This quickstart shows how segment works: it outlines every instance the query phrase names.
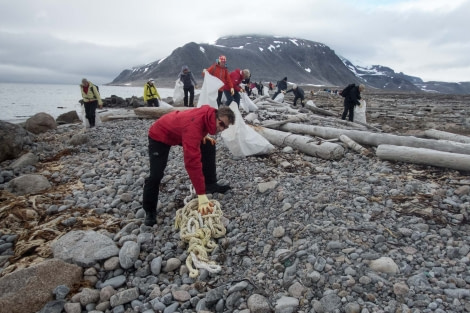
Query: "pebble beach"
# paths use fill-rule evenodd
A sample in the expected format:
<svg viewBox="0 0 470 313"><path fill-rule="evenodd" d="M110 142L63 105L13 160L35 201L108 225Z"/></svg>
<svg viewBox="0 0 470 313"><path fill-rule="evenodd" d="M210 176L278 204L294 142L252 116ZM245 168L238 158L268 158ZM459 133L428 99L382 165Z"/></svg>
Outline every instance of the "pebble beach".
<svg viewBox="0 0 470 313"><path fill-rule="evenodd" d="M53 237L45 241L43 254L26 255L13 262L10 257L15 254L15 241L26 236L20 229L29 224L32 229L41 229L40 220L44 223L62 217L55 228L63 238L77 231L102 236L109 255L83 259L77 264L83 268L83 288L69 290L64 286L57 286L55 299L40 312L54 312L52 302L60 301L64 313L173 312L300 312L309 313L336 312L357 313L380 312L470 312L470 177L467 173L437 167L382 161L373 155L365 156L348 149L341 159L331 160L308 156L289 147L276 147L274 154L234 158L218 135L217 150L217 171L219 183L232 185L230 192L209 196L220 203L226 235L216 240L217 246L210 254L210 259L222 268L218 274L201 269L197 278L191 278L185 262L188 255L187 246L174 226L176 211L184 206L192 185L183 165L182 147L172 147L159 198L157 224L152 227L143 225L142 195L144 179L148 175L147 132L153 119L124 119L105 122L94 129L85 129L79 124L65 125L36 137L28 148L42 160L38 164L13 171L10 167L12 160L1 163L2 191L13 176L35 173L45 176L53 186L36 201L37 216L17 223L5 218L0 229L1 276L53 257L68 258L61 255L60 238ZM346 127L324 117L320 123L327 126ZM275 114L259 111L259 120L273 119ZM313 125L319 121L305 110ZM83 143L71 143L78 133Z"/></svg>

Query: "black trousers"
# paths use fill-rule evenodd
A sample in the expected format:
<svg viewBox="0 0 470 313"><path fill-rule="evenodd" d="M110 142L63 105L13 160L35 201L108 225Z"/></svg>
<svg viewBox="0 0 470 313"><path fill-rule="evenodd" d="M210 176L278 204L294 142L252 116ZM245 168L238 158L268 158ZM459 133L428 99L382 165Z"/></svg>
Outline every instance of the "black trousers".
<svg viewBox="0 0 470 313"><path fill-rule="evenodd" d="M355 105L350 103L345 103L344 106L344 110L342 114L342 120L345 120L347 115L349 115L348 119L352 122L354 118L354 109Z"/></svg>
<svg viewBox="0 0 470 313"><path fill-rule="evenodd" d="M85 111L85 115L89 122L90 127L94 127L95 125L96 112L98 101L96 100L94 101L84 102Z"/></svg>
<svg viewBox="0 0 470 313"><path fill-rule="evenodd" d="M184 95L184 106L187 107L188 107L188 92L189 94L189 107L193 107L194 105L194 86L190 86L192 87L184 88L183 87Z"/></svg>
<svg viewBox="0 0 470 313"><path fill-rule="evenodd" d="M155 98L147 100L147 103L149 107L159 107L159 102L157 98Z"/></svg>
<svg viewBox="0 0 470 313"><path fill-rule="evenodd" d="M296 96L295 95L293 102L294 106L298 105L297 104L297 100L300 99L301 99L301 103L304 108L303 100L304 102L304 98L303 98Z"/></svg>
<svg viewBox="0 0 470 313"><path fill-rule="evenodd" d="M156 211L158 200L160 183L164 175L164 171L166 167L171 146L154 140L149 137L149 143L148 147L149 151L150 171L150 175L145 180L143 194L143 208L147 213ZM201 143L201 155L202 169L206 185L217 183L216 172L216 150L214 145L207 141L205 145Z"/></svg>
<svg viewBox="0 0 470 313"><path fill-rule="evenodd" d="M222 99L223 91L219 90L218 91L217 102L218 107L220 107L220 106L222 103Z"/></svg>

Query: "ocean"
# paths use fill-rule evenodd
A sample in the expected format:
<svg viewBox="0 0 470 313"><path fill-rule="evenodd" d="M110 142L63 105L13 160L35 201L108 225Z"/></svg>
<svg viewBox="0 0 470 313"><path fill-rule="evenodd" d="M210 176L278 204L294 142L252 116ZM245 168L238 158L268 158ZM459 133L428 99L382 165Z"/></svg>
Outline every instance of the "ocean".
<svg viewBox="0 0 470 313"><path fill-rule="evenodd" d="M13 123L22 123L35 114L41 112L47 113L56 118L61 114L74 110L80 115L81 109L79 101L82 99L79 85L43 84L0 83L0 120L7 121ZM103 85L99 85L100 94L103 99L115 95L124 98L129 98L133 96L143 97L143 87L109 86ZM158 88L157 84L157 90L162 98L173 97L173 88Z"/></svg>

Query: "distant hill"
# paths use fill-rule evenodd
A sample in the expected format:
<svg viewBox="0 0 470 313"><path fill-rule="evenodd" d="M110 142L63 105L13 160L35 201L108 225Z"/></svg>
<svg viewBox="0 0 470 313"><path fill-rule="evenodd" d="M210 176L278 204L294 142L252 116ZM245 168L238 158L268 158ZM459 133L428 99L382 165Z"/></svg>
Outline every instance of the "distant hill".
<svg viewBox="0 0 470 313"><path fill-rule="evenodd" d="M417 92L431 92L455 94L470 94L470 82L460 83L432 82L424 82L419 78L396 72L391 68L379 65L364 67L356 66L346 59L337 55L334 51L324 44L318 42L290 37L281 37L253 35L249 36L233 36L220 38L213 44L199 44L192 42L176 49L167 57L148 64L124 70L109 84L114 85L140 85L150 78L156 79L159 86L172 87L183 65L188 65L198 82L202 83L202 71L214 63L218 56L224 54L227 58L227 65L229 70L249 68L252 74L252 81L276 82L286 76L289 82L304 85L313 85L339 88L353 82L366 84L368 87L392 91Z"/></svg>

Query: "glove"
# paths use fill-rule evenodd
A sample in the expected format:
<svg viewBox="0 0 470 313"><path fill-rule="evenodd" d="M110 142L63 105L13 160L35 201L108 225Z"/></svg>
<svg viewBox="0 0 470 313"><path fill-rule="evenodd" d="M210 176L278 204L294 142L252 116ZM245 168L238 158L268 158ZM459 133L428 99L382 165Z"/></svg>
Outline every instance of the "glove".
<svg viewBox="0 0 470 313"><path fill-rule="evenodd" d="M198 211L201 215L205 215L213 212L213 206L214 206L209 200L207 197L207 195L203 194L205 195L198 195Z"/></svg>
<svg viewBox="0 0 470 313"><path fill-rule="evenodd" d="M234 88L231 88L230 91L230 92L233 97L234 93Z"/></svg>
<svg viewBox="0 0 470 313"><path fill-rule="evenodd" d="M213 145L217 144L216 143L216 140L208 136L205 136L202 140L203 144L206 144L207 140L208 141Z"/></svg>

